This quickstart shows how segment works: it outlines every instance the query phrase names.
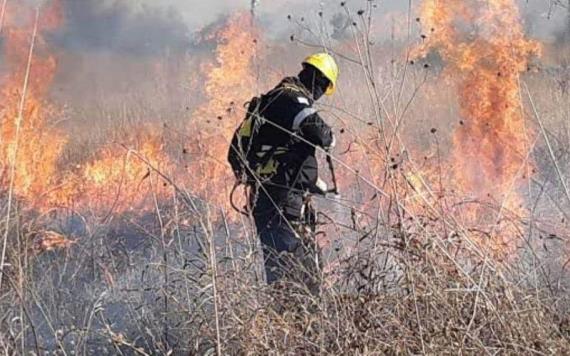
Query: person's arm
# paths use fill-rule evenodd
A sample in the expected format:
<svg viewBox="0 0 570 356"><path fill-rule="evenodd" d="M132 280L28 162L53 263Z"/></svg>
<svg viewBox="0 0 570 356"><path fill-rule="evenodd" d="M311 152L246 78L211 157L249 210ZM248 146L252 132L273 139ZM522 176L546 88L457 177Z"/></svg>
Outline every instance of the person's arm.
<svg viewBox="0 0 570 356"><path fill-rule="evenodd" d="M325 149L327 149L334 144L334 137L331 128L316 112L305 119L300 126L299 129L300 136L316 146L319 146Z"/></svg>
<svg viewBox="0 0 570 356"><path fill-rule="evenodd" d="M300 126L300 135L306 140L316 146L318 146L328 151L335 143L335 139L331 127L316 113L306 119ZM310 193L324 195L328 193L328 186L319 176L318 169L318 165L315 159L314 164L314 170L311 175L307 179L311 184L308 185L308 189Z"/></svg>

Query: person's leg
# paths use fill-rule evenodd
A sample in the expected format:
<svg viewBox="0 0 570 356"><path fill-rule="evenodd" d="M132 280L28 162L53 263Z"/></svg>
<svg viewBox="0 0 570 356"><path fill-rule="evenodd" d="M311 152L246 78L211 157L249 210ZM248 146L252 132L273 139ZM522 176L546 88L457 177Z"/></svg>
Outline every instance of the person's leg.
<svg viewBox="0 0 570 356"><path fill-rule="evenodd" d="M263 250L267 283L272 284L283 279L290 274L291 264L291 258L294 253L302 243L295 231L291 228L291 223L281 216L277 216L268 220L256 219L256 223Z"/></svg>
<svg viewBox="0 0 570 356"><path fill-rule="evenodd" d="M284 280L297 285L302 288L307 288L312 294L316 295L320 293L322 262L320 250L315 240L315 229L311 228L296 221L281 221L269 229L270 233L271 243L265 245L266 267L269 284L280 280Z"/></svg>
<svg viewBox="0 0 570 356"><path fill-rule="evenodd" d="M322 259L320 249L315 240L315 234L313 230L303 227L302 236L302 244L295 250L296 280L301 283L314 295L320 294L320 290L322 277Z"/></svg>
<svg viewBox="0 0 570 356"><path fill-rule="evenodd" d="M256 218L257 229L262 243L267 283L273 284L279 281L287 281L307 288L313 294L318 294L320 290L322 263L320 250L315 241L315 226L301 225L300 221L290 221L280 216L276 216L271 219L265 220L261 218Z"/></svg>
<svg viewBox="0 0 570 356"><path fill-rule="evenodd" d="M262 243L262 247L263 251L264 261L266 276L266 280L267 284L273 284L283 278L283 268L282 263L280 263L279 257L275 250Z"/></svg>

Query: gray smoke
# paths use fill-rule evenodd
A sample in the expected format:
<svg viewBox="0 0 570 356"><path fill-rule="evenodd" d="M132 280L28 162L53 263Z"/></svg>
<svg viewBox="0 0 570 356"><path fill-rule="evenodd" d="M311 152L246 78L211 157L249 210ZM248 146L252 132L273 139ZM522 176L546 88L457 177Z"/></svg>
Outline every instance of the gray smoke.
<svg viewBox="0 0 570 356"><path fill-rule="evenodd" d="M294 20L303 19L306 23L331 22L345 11L337 0L314 1L294 0L283 1L239 0L232 1L218 0L203 1L199 0L64 0L66 27L54 36L58 44L64 48L81 51L86 50L98 50L139 55L154 55L163 53L167 49L171 52L187 51L192 48L193 36L221 22L230 15L239 11L248 12L255 8L256 21L271 37L287 38L290 31L294 30L297 26L286 18L290 14ZM379 4L377 13L405 9L407 5L397 0L390 0ZM353 11L366 6L367 0L347 1ZM334 32L334 23L330 27Z"/></svg>
<svg viewBox="0 0 570 356"><path fill-rule="evenodd" d="M166 49L171 53L191 50L194 35L220 22L229 15L238 11L249 12L255 7L256 22L273 38L286 39L291 32L297 30L300 19L317 29L321 23L326 23L328 34L337 38L341 37L340 29L350 22L344 18L346 8L350 8L353 14L360 9L364 9L371 4L377 8L373 12L378 16L377 20L379 33L374 34L379 38L385 38L391 29L389 23L382 24L384 14L389 13L405 17L409 6L408 1L396 0L375 1L361 0L347 0L345 9L340 6L341 0L286 0L282 1L240 0L101 0L63 0L65 6L66 28L55 37L64 48L79 50L91 49L139 55L154 55L164 53ZM567 0L548 1L542 0L518 0L529 34L544 39L552 39L568 29L568 21ZM416 16L419 2L413 2L412 16ZM293 18L293 22L286 19L289 14Z"/></svg>
<svg viewBox="0 0 570 356"><path fill-rule="evenodd" d="M255 3L255 21L276 53L292 50L299 58L310 49L290 43L291 34L317 45L321 44L319 37L323 32L331 38L329 44L334 45L334 41L352 41L353 21L358 21L357 11L374 5L375 31L371 36L376 45L382 46L384 40L390 40L392 33L407 33L406 18L410 15L412 19L418 16L419 0L412 2L413 7L408 15L409 2L401 0L346 0L346 6L341 6L341 0L255 0L186 0L62 0L65 13L65 25L50 37L56 46L66 51L59 51L61 66L56 80L58 88L54 93L59 101L73 103L74 108L79 105L95 105L97 97L101 103L96 105L109 109L123 106L133 93L145 98L142 102L153 108L184 108L199 100L196 90L190 94L186 86L200 75L199 63L210 61L217 42L209 36L224 24L228 16L240 11L249 14ZM528 33L537 38L559 41L568 23L568 12L561 1L557 3L544 0L518 0ZM161 75L164 85L155 84L156 76L152 71L155 63L162 63L165 70ZM418 40L421 30L413 20L412 41ZM279 56L277 61L284 69L291 60L286 56ZM157 87L164 87L165 94L157 95ZM23 0L38 3L52 0ZM162 102L149 101L149 97ZM347 17L347 7L352 17ZM317 34L310 34L307 28Z"/></svg>
<svg viewBox="0 0 570 356"><path fill-rule="evenodd" d="M62 46L69 49L82 50L100 50L141 55L162 53L167 49L171 51L187 51L190 41L190 35L189 28L174 7L163 7L142 5L135 8L128 2L120 1L108 2L97 0L64 0L66 26L56 37Z"/></svg>
<svg viewBox="0 0 570 356"><path fill-rule="evenodd" d="M568 40L567 36L570 29L570 13L569 11L570 1L566 0L556 0L552 1L538 0L519 0L522 15L524 19L526 29L529 34L534 37L551 42L555 41Z"/></svg>
<svg viewBox="0 0 570 356"><path fill-rule="evenodd" d="M368 6L375 6L377 30L376 38L387 38L392 26L383 15L389 13L402 18L408 17L408 7L410 2L402 0L345 0L346 7L340 7L341 0L283 0L277 1L261 0L100 0L62 0L65 7L66 27L55 38L64 48L82 50L91 49L134 54L162 54L166 48L171 51L187 51L191 49L194 35L222 21L228 16L238 11L249 12L255 7L256 21L271 38L286 39L299 25L286 19L289 14L295 20L304 19L305 23L312 25L316 28L323 22L328 26L328 34L337 38L341 37L337 30L350 22L343 18L347 7L353 13ZM569 32L570 23L569 0L518 0L528 33L541 39L551 40L560 38L560 34ZM421 0L412 1L411 17L416 17ZM21 0L29 3L38 4L45 3L52 0Z"/></svg>

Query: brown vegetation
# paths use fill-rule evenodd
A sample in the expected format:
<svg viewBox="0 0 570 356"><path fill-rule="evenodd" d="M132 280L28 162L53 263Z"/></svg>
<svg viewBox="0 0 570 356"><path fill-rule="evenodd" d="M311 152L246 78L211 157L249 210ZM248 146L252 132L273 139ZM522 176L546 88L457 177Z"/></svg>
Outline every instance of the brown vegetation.
<svg viewBox="0 0 570 356"><path fill-rule="evenodd" d="M429 19L408 15L403 37L375 47L371 37L374 1L365 10L352 9L343 2L335 19L346 24L333 50L342 61L343 78L336 98L320 105L324 117L334 125L340 141L334 156L343 195L339 198L314 197L320 221L318 238L326 260L323 289L318 297L296 285L265 286L258 240L248 218L231 212L227 203L231 182L224 159L228 136L243 115L241 103L258 90L268 89L282 73L271 72L265 57L278 57L271 68L290 67L303 53L328 42L302 19L290 18L295 27L294 47L264 42L247 15L236 16L210 35L218 40L213 65L192 64L187 75L197 103L162 115L137 97L114 109L90 106L88 112L61 113L44 97L57 63L42 38L58 17L50 15L47 30L38 25L36 54L28 57L34 22L12 43L19 50L5 86L2 119L1 233L5 250L0 288L0 353L14 354L54 352L58 354L365 354L570 354L568 215L570 204L568 185L570 92L561 82L569 68L555 65L569 56L566 48L546 48L547 59L530 58L537 44L524 38L522 24L513 23L518 51L508 51L508 35L484 42L496 28L482 28L480 37L434 29L434 41L421 25L453 23L452 10ZM169 97L172 78L156 70L156 96ZM65 115L101 119L64 130L57 119ZM31 62L49 73L41 82L36 71L25 72ZM472 95L475 86L479 92L499 91L502 95ZM492 43L494 50L477 51L480 45ZM485 13L501 24L501 13ZM512 64L498 76L494 68ZM514 6L511 0L496 0L504 6ZM283 56L284 48L299 55ZM458 51L449 40L461 42ZM520 21L512 12L507 20ZM461 144L472 139L467 150ZM261 81L260 73L271 73Z"/></svg>

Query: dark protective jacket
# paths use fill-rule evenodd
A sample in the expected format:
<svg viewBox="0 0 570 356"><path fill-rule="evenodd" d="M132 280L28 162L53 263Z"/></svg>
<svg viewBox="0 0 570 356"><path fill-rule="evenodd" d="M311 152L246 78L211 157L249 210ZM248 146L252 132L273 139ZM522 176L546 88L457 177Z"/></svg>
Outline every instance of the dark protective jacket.
<svg viewBox="0 0 570 356"><path fill-rule="evenodd" d="M316 150L314 146L329 148L333 141L332 129L321 118L312 106L314 102L310 94L298 78L286 78L278 86L262 97L259 114L267 121L258 132L257 140L264 150L272 152L276 165L276 170L269 180L264 181L255 198L253 213L256 217L269 219L276 214L278 208L288 219L301 219L304 192L317 192L316 184L318 177L318 163L315 156Z"/></svg>

